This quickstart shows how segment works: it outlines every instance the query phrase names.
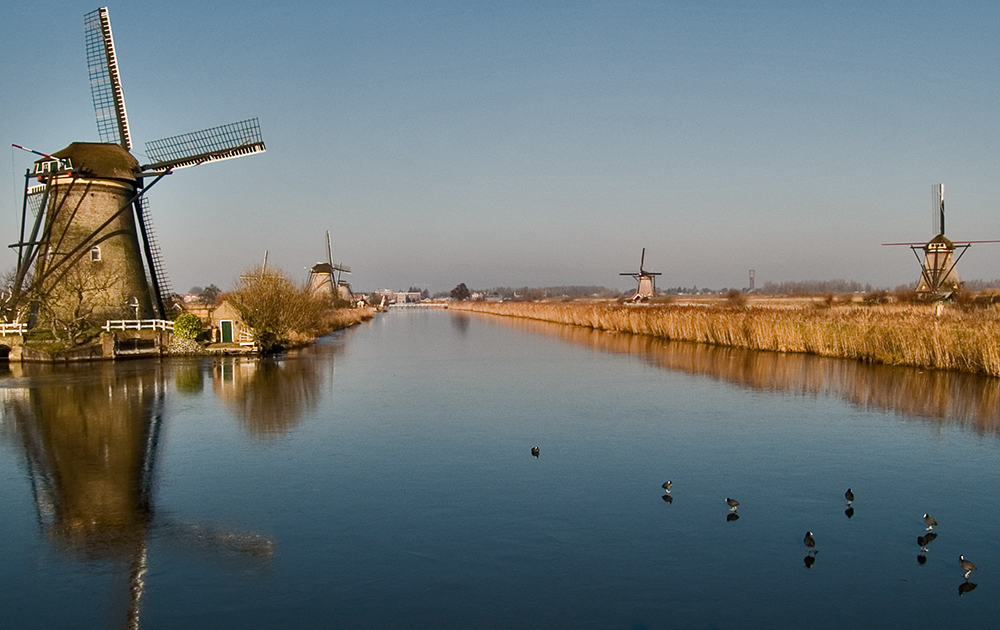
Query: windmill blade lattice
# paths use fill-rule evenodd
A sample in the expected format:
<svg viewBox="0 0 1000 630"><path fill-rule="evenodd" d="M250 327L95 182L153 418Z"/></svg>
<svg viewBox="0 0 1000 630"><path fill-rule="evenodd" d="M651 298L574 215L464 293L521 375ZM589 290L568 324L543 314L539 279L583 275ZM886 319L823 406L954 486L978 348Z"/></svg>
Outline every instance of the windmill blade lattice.
<svg viewBox="0 0 1000 630"><path fill-rule="evenodd" d="M37 216L42 209L42 206L46 185L42 184L37 184L39 185L29 186L26 190L27 206L30 210L33 216Z"/></svg>
<svg viewBox="0 0 1000 630"><path fill-rule="evenodd" d="M152 268L148 270L154 287L157 292L161 309L165 308L173 294L173 290L168 277L160 248L153 224L148 200L145 194L139 198L141 213L140 225L142 230L142 235L150 251L148 263Z"/></svg>
<svg viewBox="0 0 1000 630"><path fill-rule="evenodd" d="M92 94L99 134L102 142L118 144L127 150L131 150L131 139L108 12L105 6L85 15L85 36L87 60Z"/></svg>
<svg viewBox="0 0 1000 630"><path fill-rule="evenodd" d="M212 128L153 141L146 143L146 157L153 161L151 164L143 166L144 170L154 171L169 170L240 157L265 151L257 117Z"/></svg>
<svg viewBox="0 0 1000 630"><path fill-rule="evenodd" d="M945 228L944 188L944 183L932 185L931 196L932 205L931 209L932 215L932 230L935 235L944 234Z"/></svg>

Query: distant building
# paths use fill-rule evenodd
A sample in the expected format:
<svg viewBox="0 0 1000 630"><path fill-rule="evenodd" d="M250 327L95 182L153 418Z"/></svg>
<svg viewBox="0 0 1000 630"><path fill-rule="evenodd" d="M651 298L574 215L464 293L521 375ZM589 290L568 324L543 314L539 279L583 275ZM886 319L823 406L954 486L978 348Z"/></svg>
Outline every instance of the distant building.
<svg viewBox="0 0 1000 630"><path fill-rule="evenodd" d="M413 303L421 302L421 294L418 292L396 292L393 298L396 304Z"/></svg>

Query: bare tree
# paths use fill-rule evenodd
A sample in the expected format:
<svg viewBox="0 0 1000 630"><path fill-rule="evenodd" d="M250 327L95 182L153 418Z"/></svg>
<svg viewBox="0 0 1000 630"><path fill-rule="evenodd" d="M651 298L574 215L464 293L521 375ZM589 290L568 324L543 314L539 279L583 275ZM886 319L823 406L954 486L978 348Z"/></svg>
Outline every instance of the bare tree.
<svg viewBox="0 0 1000 630"><path fill-rule="evenodd" d="M328 301L313 296L307 286L298 285L281 271L270 269L266 271L257 267L243 273L234 291L229 294L228 300L237 311L244 324L252 330L255 340L263 351L268 351L287 342L294 333L311 334L318 332L325 314L332 306Z"/></svg>
<svg viewBox="0 0 1000 630"><path fill-rule="evenodd" d="M40 324L50 328L54 337L75 346L90 336L99 328L101 319L108 314L106 306L112 298L112 293L122 282L123 272L108 260L95 263L103 267L100 274L81 266L72 267L60 281L52 286L47 293L32 293L26 297L37 306ZM128 306L122 303L120 310L122 315L126 314ZM101 312L97 313L99 304Z"/></svg>

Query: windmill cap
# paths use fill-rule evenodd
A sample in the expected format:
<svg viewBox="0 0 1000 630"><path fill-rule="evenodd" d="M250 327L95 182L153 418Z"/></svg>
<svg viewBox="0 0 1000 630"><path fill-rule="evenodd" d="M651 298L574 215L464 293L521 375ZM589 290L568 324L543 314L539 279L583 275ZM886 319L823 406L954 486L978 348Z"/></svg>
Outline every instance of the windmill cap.
<svg viewBox="0 0 1000 630"><path fill-rule="evenodd" d="M75 142L63 149L51 155L57 158L69 158L73 165L93 177L134 181L141 171L138 161L120 145L108 143Z"/></svg>
<svg viewBox="0 0 1000 630"><path fill-rule="evenodd" d="M928 244L942 244L949 248L954 248L954 243L942 234L939 234L929 241Z"/></svg>

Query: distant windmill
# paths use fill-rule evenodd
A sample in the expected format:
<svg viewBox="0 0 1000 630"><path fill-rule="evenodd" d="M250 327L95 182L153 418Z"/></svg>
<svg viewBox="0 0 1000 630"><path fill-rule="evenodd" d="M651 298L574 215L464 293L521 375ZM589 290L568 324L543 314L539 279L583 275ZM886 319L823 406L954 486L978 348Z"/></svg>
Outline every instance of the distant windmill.
<svg viewBox="0 0 1000 630"><path fill-rule="evenodd" d="M952 241L945 236L945 215L944 184L937 184L932 187L932 229L937 235L926 243L887 243L882 245L893 246L902 245L909 246L914 253L921 267L921 274L916 290L919 295L928 299L944 299L949 297L960 288L960 283L956 270L957 263L973 243L981 243L1000 242L996 240ZM961 250L956 258L955 254L956 250ZM924 255L921 261L920 250Z"/></svg>
<svg viewBox="0 0 1000 630"><path fill-rule="evenodd" d="M343 265L335 265L333 262L330 232L327 230L328 262L317 262L310 270L309 287L312 295L324 295L347 300L351 298L349 283L340 279L343 273L351 274L350 268Z"/></svg>
<svg viewBox="0 0 1000 630"><path fill-rule="evenodd" d="M72 308L59 297L78 289L85 295L95 316L112 318L130 310L125 305L137 302L139 317L164 316L171 291L153 228L145 193L163 177L180 168L265 152L257 118L146 143L146 154L150 163L143 165L129 153L132 143L107 8L102 7L84 16L87 62L101 143L75 142L52 155L33 151L42 157L26 175L19 242L11 246L18 250L18 263L12 290L12 303L50 301L49 307L56 311ZM35 215L30 221L28 209Z"/></svg>
<svg viewBox="0 0 1000 630"><path fill-rule="evenodd" d="M638 272L623 272L619 275L626 276L630 276L637 280L638 285L636 293L630 298L634 301L648 301L651 297L655 295L655 276L663 275L658 272L648 272L644 270L644 261L645 247L642 251L639 270Z"/></svg>

